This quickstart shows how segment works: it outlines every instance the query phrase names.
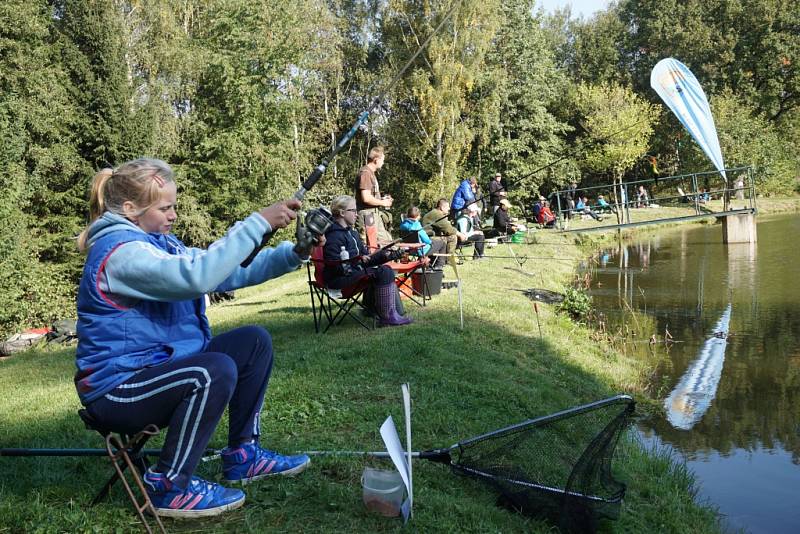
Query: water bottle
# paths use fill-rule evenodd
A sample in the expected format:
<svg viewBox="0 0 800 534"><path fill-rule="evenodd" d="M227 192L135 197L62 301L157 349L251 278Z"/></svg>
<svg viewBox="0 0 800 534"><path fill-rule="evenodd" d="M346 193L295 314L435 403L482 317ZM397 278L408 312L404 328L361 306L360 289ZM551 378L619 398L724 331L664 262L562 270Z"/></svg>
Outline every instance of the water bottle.
<svg viewBox="0 0 800 534"><path fill-rule="evenodd" d="M349 262L350 257L348 252L345 247L346 246L341 246L340 255L341 264L344 271L345 275L349 275L351 273L352 267Z"/></svg>

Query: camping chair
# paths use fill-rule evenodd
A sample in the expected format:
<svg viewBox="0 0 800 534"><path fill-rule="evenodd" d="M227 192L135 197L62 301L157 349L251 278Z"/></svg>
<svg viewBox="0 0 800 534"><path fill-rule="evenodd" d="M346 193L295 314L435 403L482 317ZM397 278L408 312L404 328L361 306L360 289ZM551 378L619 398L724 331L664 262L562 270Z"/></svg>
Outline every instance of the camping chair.
<svg viewBox="0 0 800 534"><path fill-rule="evenodd" d="M399 292L407 297L419 306L425 306L427 300L431 299L427 286L426 268L428 260L422 256L421 251L424 245L420 243L399 243L395 245L405 251L409 257L413 256L417 259L406 261L391 261L384 264L394 270L396 274L395 282ZM377 229L374 224L374 214L366 213L364 219L367 250L371 253L381 249L377 236ZM414 288L412 274L416 272L422 275L417 279L422 281L422 287Z"/></svg>
<svg viewBox="0 0 800 534"><path fill-rule="evenodd" d="M340 290L327 288L323 278L324 256L322 247L317 246L312 249L311 259L307 264L308 281L315 327L315 331L319 334L324 322L323 334L334 324L340 324L348 316L367 330L374 328L374 318L371 326L355 313L353 309L356 305L358 310L370 311L364 301L364 292L369 285L369 280L365 279L357 284Z"/></svg>
<svg viewBox="0 0 800 534"><path fill-rule="evenodd" d="M88 429L96 431L103 437L106 444L106 449L114 467L114 472L93 500L91 506L95 505L107 497L111 488L117 481L121 481L137 513L140 520L148 533L153 532L144 514L145 510L154 517L160 532L167 533L151 502L142 482L141 476L150 466L143 448L148 440L159 433L159 429L154 425L149 425L136 434L118 433L103 426L91 416L87 410L81 409L77 413ZM126 468L143 498L142 504L138 501L125 475Z"/></svg>
<svg viewBox="0 0 800 534"><path fill-rule="evenodd" d="M469 241L463 241L458 240L454 251L455 255L455 261L457 265L463 265L466 259L466 256L463 249L473 247L473 242Z"/></svg>

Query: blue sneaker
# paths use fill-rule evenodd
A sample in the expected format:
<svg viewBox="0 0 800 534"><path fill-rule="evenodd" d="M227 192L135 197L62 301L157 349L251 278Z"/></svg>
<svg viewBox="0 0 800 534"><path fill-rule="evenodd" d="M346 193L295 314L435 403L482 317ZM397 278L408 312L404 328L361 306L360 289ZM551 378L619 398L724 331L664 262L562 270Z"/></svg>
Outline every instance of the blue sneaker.
<svg viewBox="0 0 800 534"><path fill-rule="evenodd" d="M237 482L245 484L273 475L281 475L292 476L304 471L311 461L307 455L285 456L259 447L257 443L253 441L234 448L228 447L222 451L223 471L225 480L231 482Z"/></svg>
<svg viewBox="0 0 800 534"><path fill-rule="evenodd" d="M235 509L243 505L245 501L245 495L241 490L225 488L219 484L211 483L199 477L192 477L187 489L182 489L174 485L164 474L153 472L151 467L145 474L143 480L147 493L156 511L159 516L178 518L198 518L218 515L226 511Z"/></svg>

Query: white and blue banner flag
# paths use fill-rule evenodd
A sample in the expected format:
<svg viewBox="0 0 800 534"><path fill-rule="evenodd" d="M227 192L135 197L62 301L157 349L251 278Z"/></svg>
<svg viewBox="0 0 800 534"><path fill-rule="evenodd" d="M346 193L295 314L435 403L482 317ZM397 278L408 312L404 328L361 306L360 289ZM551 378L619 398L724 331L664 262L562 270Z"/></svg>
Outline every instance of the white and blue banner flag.
<svg viewBox="0 0 800 534"><path fill-rule="evenodd" d="M650 80L651 86L673 112L706 154L723 177L727 180L725 169L714 121L705 93L694 75L684 64L673 58L665 58L658 62L652 70Z"/></svg>

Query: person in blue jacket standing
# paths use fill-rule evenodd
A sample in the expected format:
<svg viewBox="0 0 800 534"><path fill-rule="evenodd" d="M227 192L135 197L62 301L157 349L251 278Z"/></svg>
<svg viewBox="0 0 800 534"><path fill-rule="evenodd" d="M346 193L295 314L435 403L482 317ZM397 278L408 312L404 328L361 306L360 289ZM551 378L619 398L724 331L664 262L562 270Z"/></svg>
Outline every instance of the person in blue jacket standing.
<svg viewBox="0 0 800 534"><path fill-rule="evenodd" d="M205 311L204 294L257 284L297 269L301 261L289 241L261 251L247 268L239 266L268 232L288 226L301 204L295 200L278 202L238 222L206 250L187 247L170 232L176 220L177 191L171 168L164 161L141 158L95 174L90 197L90 224L79 237L79 248L87 254L78 294L78 340L75 381L80 400L92 417L104 426L132 434L149 424L168 429L158 463L148 469L142 480L158 515L190 518L216 515L244 504L245 496L241 490L227 488L194 476L194 471L226 407L230 409L227 447L222 451L223 475L227 482L245 484L274 474L295 475L310 465L307 455L285 456L259 446L261 408L273 365L272 339L263 327L247 326L212 337Z"/></svg>
<svg viewBox="0 0 800 534"><path fill-rule="evenodd" d="M462 210L466 205L475 201L475 196L474 191L477 187L477 181L474 177L472 178L464 179L459 185L452 198L450 205L450 215L451 219L456 220Z"/></svg>

